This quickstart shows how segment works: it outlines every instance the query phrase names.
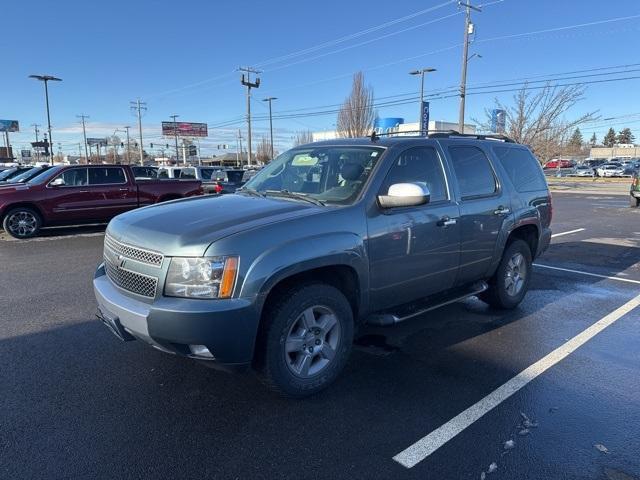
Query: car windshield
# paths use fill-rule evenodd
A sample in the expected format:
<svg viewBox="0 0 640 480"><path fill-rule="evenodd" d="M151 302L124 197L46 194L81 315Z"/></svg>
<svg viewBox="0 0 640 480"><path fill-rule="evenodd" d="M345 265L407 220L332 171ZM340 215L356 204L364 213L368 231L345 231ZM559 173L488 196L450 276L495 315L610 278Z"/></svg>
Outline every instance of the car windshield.
<svg viewBox="0 0 640 480"><path fill-rule="evenodd" d="M60 171L64 167L60 166L53 166L55 167L48 168L31 179L26 183L31 184L40 184L44 183L50 179Z"/></svg>
<svg viewBox="0 0 640 480"><path fill-rule="evenodd" d="M41 167L34 167L34 168L27 170L12 178L11 181L18 182L22 182L26 180L28 180L37 176L41 173L46 170Z"/></svg>
<svg viewBox="0 0 640 480"><path fill-rule="evenodd" d="M1 172L0 173L0 181L4 180L11 177L16 171L18 169L14 168L10 168Z"/></svg>
<svg viewBox="0 0 640 480"><path fill-rule="evenodd" d="M247 182L243 189L255 191L268 195L289 196L293 198L309 197L316 201L332 204L350 204L355 201L366 183L375 165L385 149L377 147L340 146L295 148L280 155Z"/></svg>

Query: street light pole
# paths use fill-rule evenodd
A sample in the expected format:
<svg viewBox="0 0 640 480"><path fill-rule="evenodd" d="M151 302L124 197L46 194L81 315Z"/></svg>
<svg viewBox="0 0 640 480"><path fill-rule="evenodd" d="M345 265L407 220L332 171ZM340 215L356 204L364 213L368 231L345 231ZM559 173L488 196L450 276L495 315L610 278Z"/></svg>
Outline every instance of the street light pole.
<svg viewBox="0 0 640 480"><path fill-rule="evenodd" d="M474 32L474 26L471 20L471 10L481 12L481 9L470 4L459 1L458 6L465 6L465 25L462 62L462 70L460 88L459 124L458 125L458 129L459 133L464 133L465 104L466 90L466 83L468 59L469 36Z"/></svg>
<svg viewBox="0 0 640 480"><path fill-rule="evenodd" d="M170 116L173 120L174 137L175 141L176 159L176 165L178 165L179 161L178 137L178 133L177 135L178 129L176 119L180 116L175 114L174 115L170 115Z"/></svg>
<svg viewBox="0 0 640 480"><path fill-rule="evenodd" d="M268 102L269 106L269 114L270 136L270 159L273 160L274 154L273 128L272 115L272 102L273 100L277 100L277 97L269 97L262 100Z"/></svg>
<svg viewBox="0 0 640 480"><path fill-rule="evenodd" d="M33 78L43 82L45 87L45 93L46 107L48 127L48 139L50 150L50 162L53 166L53 145L51 131L50 110L49 106L48 87L48 81L62 81L62 79L53 76L47 75L30 75L29 78Z"/></svg>
<svg viewBox="0 0 640 480"><path fill-rule="evenodd" d="M420 132L424 131L424 117L423 113L424 93L424 79L425 73L429 73L437 71L436 69L431 67L427 67L409 72L409 74L414 76L419 74L421 77L421 83L419 105L419 126ZM426 125L426 129L428 130L428 125Z"/></svg>

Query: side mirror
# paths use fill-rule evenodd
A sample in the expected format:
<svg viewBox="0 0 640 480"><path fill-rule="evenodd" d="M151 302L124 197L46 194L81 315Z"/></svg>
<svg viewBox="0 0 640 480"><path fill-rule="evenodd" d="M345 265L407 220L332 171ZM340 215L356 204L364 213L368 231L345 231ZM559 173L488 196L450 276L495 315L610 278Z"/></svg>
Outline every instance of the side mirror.
<svg viewBox="0 0 640 480"><path fill-rule="evenodd" d="M49 185L53 187L64 186L65 184L64 178L60 177L58 177L52 181Z"/></svg>
<svg viewBox="0 0 640 480"><path fill-rule="evenodd" d="M430 193L427 187L416 183L398 183L390 186L387 195L378 195L378 201L381 207L384 208L405 207L422 205L430 202Z"/></svg>

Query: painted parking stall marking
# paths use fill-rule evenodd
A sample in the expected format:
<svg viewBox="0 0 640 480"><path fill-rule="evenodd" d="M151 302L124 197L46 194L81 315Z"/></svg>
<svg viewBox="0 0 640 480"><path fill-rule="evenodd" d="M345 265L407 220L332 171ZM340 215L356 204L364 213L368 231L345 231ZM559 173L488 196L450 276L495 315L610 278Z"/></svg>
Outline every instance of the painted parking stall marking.
<svg viewBox="0 0 640 480"><path fill-rule="evenodd" d="M576 270L567 268L557 267L536 263L532 264L537 267L559 271L589 276L599 278L630 283L636 284L640 284L640 281L638 280L629 279L615 276L609 276Z"/></svg>
<svg viewBox="0 0 640 480"><path fill-rule="evenodd" d="M547 370L558 363L599 333L636 308L640 305L640 294L599 320L583 331L527 368L482 399L415 443L393 457L395 461L407 468L412 468L437 450L446 443L482 417L494 408L499 405Z"/></svg>
<svg viewBox="0 0 640 480"><path fill-rule="evenodd" d="M579 229L572 230L565 232L564 232L553 234L550 236L553 238L562 236L576 233L580 232L585 231L585 228L577 228Z"/></svg>

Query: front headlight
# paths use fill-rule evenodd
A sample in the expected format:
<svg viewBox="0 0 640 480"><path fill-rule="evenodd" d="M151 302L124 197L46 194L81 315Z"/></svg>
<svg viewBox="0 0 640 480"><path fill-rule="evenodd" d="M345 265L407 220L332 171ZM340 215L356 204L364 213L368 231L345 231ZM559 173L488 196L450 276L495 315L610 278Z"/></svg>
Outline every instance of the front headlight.
<svg viewBox="0 0 640 480"><path fill-rule="evenodd" d="M233 292L238 270L239 258L235 256L227 256L223 257L202 257L198 258L186 257L172 257L165 282L164 295L175 297L210 299L215 298L230 298Z"/></svg>

